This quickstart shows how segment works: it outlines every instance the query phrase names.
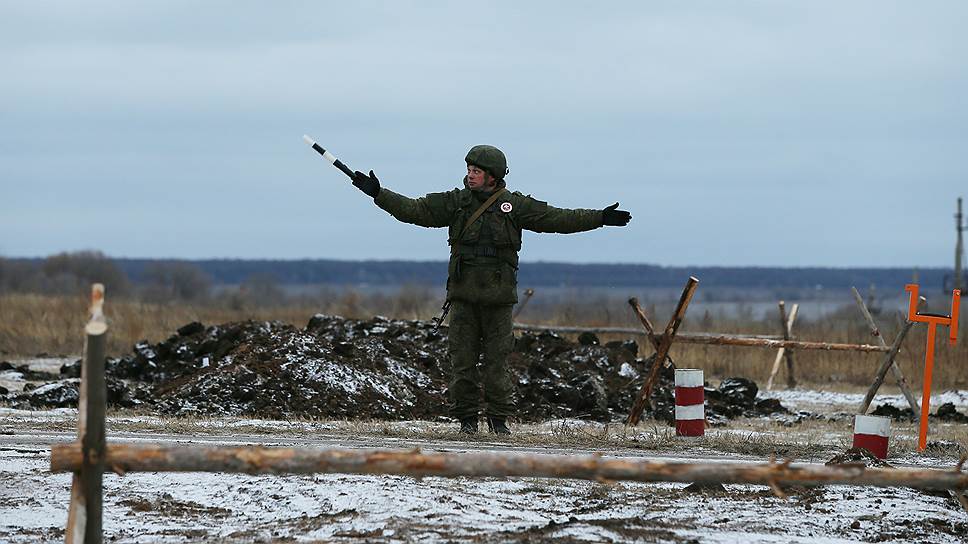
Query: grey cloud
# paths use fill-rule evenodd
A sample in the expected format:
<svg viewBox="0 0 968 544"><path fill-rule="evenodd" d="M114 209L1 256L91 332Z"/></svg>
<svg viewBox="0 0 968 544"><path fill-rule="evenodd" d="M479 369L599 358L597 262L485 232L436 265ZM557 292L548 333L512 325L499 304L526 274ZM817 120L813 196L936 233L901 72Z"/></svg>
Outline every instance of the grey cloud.
<svg viewBox="0 0 968 544"><path fill-rule="evenodd" d="M968 176L965 165L968 80L962 58L968 39L959 26L968 9L963 3L833 2L494 3L485 5L448 2L287 3L225 2L44 2L0 6L0 169L0 230L36 233L2 241L1 251L34 255L71 248L121 219L126 223L101 243L104 250L121 255L436 258L443 256L439 234L394 223L299 143L307 131L358 168L373 168L393 187L411 195L448 188L459 181L466 147L483 141L506 148L516 187L563 206L602 206L619 199L634 212L633 228L559 239L529 237L524 259L594 261L645 260L670 264L946 264L950 259L950 204ZM910 198L924 199L924 237L913 236L897 218ZM101 212L78 226L70 210L82 202ZM91 183L106 195L98 202L78 188ZM859 237L869 224L878 224L877 236ZM43 217L44 229L26 228ZM778 221L789 216L789 235ZM166 223L174 209L184 216Z"/></svg>

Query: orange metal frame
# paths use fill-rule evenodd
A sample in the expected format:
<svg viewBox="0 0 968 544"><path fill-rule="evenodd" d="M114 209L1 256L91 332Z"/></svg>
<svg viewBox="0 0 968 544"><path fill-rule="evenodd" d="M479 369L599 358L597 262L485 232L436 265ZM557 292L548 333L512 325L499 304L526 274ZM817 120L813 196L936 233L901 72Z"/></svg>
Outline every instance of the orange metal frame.
<svg viewBox="0 0 968 544"><path fill-rule="evenodd" d="M915 284L907 284L904 289L910 293L908 320L912 322L922 322L928 324L923 391L921 410L919 441L919 448L922 452L926 447L926 443L932 375L934 360L934 352L936 329L939 325L949 327L949 341L951 346L955 345L957 340L959 307L960 301L960 290L952 290L951 315L923 313L917 312L919 285Z"/></svg>

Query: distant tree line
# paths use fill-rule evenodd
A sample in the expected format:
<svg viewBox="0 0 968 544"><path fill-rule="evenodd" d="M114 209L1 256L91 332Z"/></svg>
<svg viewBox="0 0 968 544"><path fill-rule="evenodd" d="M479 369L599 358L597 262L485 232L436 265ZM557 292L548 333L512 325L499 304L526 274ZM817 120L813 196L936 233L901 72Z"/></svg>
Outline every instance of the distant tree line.
<svg viewBox="0 0 968 544"><path fill-rule="evenodd" d="M849 268L711 267L670 267L647 264L580 264L545 262L523 262L518 273L519 284L530 286L567 287L681 287L690 274L699 277L705 287L758 288L808 288L847 289L852 286L863 287L873 284L885 289L899 289L912 280L913 270L909 268ZM381 286L414 285L443 286L447 277L447 263L443 261L348 261L326 260L195 260L187 262L207 273L216 284L240 284L255 276L272 277L280 284L293 285L329 284L334 285L372 285ZM134 282L143 282L156 260L118 259L117 263ZM920 282L928 289L940 289L948 269L928 268L916 271Z"/></svg>
<svg viewBox="0 0 968 544"><path fill-rule="evenodd" d="M103 283L112 297L136 295L149 300L197 300L209 296L213 282L211 276L198 266L186 261L174 261L158 260L145 267L135 283L120 262L105 255L99 251L85 251L60 253L41 259L11 259L0 258L0 292L18 292L48 294L71 294L88 292L92 283Z"/></svg>
<svg viewBox="0 0 968 544"><path fill-rule="evenodd" d="M197 260L113 259L98 251L82 251L59 254L37 259L0 258L0 292L73 293L86 291L91 282L103 282L114 296L135 296L153 301L177 300L200 301L219 293L218 286L233 286L235 295L257 297L263 300L283 298L280 285L441 286L446 282L447 264L441 261L236 260L229 259ZM668 267L645 264L580 264L536 262L520 264L519 284L531 287L681 287L688 276L695 275L701 279L704 287L789 289L846 289L852 286L863 288L873 284L882 290L898 290L912 280L913 271L908 268L829 268L727 267ZM950 270L927 267L916 272L920 283L928 290L940 289Z"/></svg>

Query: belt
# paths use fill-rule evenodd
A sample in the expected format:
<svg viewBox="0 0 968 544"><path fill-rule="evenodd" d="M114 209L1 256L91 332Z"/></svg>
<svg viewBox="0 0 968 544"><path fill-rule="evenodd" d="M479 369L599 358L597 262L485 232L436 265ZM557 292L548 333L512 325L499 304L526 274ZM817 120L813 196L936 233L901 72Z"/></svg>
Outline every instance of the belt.
<svg viewBox="0 0 968 544"><path fill-rule="evenodd" d="M452 256L457 256L457 277L460 278L460 269L464 256L493 258L506 263L516 270L518 269L518 264L517 251L512 247L501 247L485 245L457 244L451 246L451 252Z"/></svg>
<svg viewBox="0 0 968 544"><path fill-rule="evenodd" d="M498 248L494 246L480 245L474 245L458 244L454 249L453 253L461 255L469 255L483 257L498 257Z"/></svg>

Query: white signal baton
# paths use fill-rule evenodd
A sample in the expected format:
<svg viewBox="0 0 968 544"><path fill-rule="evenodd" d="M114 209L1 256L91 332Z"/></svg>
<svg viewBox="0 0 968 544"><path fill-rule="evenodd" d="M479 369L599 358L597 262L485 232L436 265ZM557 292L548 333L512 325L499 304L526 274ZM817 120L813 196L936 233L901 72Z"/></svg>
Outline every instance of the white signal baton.
<svg viewBox="0 0 968 544"><path fill-rule="evenodd" d="M353 171L328 151L323 148L315 141L307 135L303 136L304 141L308 144L328 161L345 174L352 180L355 176Z"/></svg>

